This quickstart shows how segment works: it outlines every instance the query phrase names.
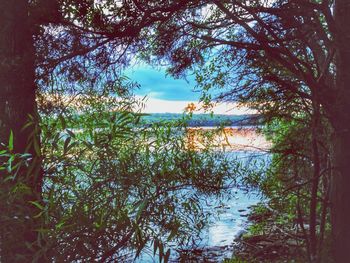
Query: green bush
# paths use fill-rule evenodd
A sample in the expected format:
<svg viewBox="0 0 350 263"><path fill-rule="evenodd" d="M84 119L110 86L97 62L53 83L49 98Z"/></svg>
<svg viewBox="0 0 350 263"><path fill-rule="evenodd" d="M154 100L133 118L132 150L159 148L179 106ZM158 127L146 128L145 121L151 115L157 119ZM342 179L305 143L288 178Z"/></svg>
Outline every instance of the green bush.
<svg viewBox="0 0 350 263"><path fill-rule="evenodd" d="M84 101L84 107L66 107L60 112L41 115L41 137L42 165L44 180L41 199L31 200L36 212L31 216L40 219L40 226L36 225L35 231L40 231L41 249L37 249L38 258L60 262L121 260L139 255L143 249L153 247L153 252L159 254L160 260L167 261L170 255L169 248L185 246L194 242L208 220L200 201L210 195L223 195L226 182L234 180L232 167L223 154L210 148L210 136L203 139L208 147L202 152L188 146L185 134L185 125L178 121L175 125L170 123L156 124L146 128L140 124L141 114L133 109L137 106L137 102L133 100L106 99L104 95L91 95L80 98ZM8 164L8 160L2 164L4 170ZM25 165L24 160L17 165Z"/></svg>

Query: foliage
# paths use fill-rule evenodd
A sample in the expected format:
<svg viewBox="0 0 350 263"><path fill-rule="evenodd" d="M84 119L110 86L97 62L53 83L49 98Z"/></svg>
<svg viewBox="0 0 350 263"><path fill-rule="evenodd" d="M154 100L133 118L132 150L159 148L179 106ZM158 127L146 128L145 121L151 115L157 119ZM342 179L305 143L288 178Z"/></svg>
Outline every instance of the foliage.
<svg viewBox="0 0 350 263"><path fill-rule="evenodd" d="M138 256L143 250L153 246L161 260L167 261L170 255L169 248L186 246L196 242L198 231L205 226L207 215L201 207L201 200L209 195L223 195L226 184L235 182L232 167L221 153L212 151L208 148L204 151L197 151L187 146L184 125L157 124L146 127L140 124L141 114L136 110L141 104L131 98L121 100L117 98L108 100L109 95L95 93L83 95L78 99L84 102L84 107L64 107L53 116L51 112L48 116L42 110L41 121L41 128L44 181L41 201L31 200L36 212L35 216L42 219L40 228L36 229L42 234L41 250L36 253L43 254L46 259L68 262L80 260L101 260L105 262ZM8 165L12 155L4 164ZM209 136L206 144L211 145ZM5 157L9 153L2 152Z"/></svg>
<svg viewBox="0 0 350 263"><path fill-rule="evenodd" d="M274 155L270 172L256 174L249 180L261 187L286 217L279 220L297 223L304 235L310 261L317 260L316 248L322 248L323 235L327 227L329 182L331 177L339 191L333 191L332 215L341 223L333 225L336 235L340 237L338 259L349 253L340 240L346 241L350 232L347 221L348 217L343 208L343 196L350 198L346 187L348 152L343 144L350 144L347 134L349 119L349 92L347 88L348 32L346 25L346 1L201 1L125 1L121 4L117 1L62 0L38 1L21 6L21 13L29 40L33 33L35 49L36 83L39 98L62 88L64 96L78 93L77 84L84 83L82 91L91 90L98 92L99 82L103 81L112 86L118 81L120 71L138 51L145 60L159 62L169 61L172 65L168 72L179 77L189 68L197 70L197 81L203 92L203 102L210 104L212 99L208 91L216 87L224 90L220 99L236 100L259 109L270 124L269 128L274 137ZM185 180L180 175L189 170L191 174L202 173L216 186L221 186L222 181L207 177L215 161L185 147L186 151L168 151L184 144L167 136L175 129L153 126L158 135L154 138L146 128L137 126L141 118L127 107L112 114L80 114L48 107L49 118L43 117L43 156L40 143L35 140L38 130L23 139L32 139L33 161L11 152L14 145L10 142L2 158L2 171L7 170L1 194L8 200L7 195L21 183L30 188L30 193L22 200L36 202L35 209L41 209L42 203L31 200L42 194L45 200L61 200L61 210L49 203L48 218L61 218L61 213L69 219L79 216L91 223L103 224L104 214L87 215L85 210L95 211L100 197L116 196L138 209L141 215L148 209L148 201L156 197L140 186L152 180L145 175L139 188L129 188L135 198L145 195L144 203L125 199L122 193L103 188L98 195L93 192L101 190L92 179L107 181L112 184L131 183L118 172L136 173L127 164L132 160L138 174L154 166L153 177L159 179L168 173L177 180ZM131 240L133 246L142 248L149 232L141 236L143 230L134 227L138 212L129 209L122 214L123 209L116 211L116 219L126 217L130 221L121 232L136 233ZM213 189L196 178L187 178L184 184L195 185L203 192L212 192ZM21 68L9 72L20 72L19 80L33 79L35 69L26 76ZM22 84L5 93L6 102L22 88ZM39 157L43 157L44 189L41 188ZM194 167L204 161L203 169L188 169L189 164L180 162L183 157ZM334 131L339 142L327 144L331 136L330 130ZM104 102L96 105L105 112L109 105L104 97ZM34 107L34 95L27 100L32 115ZM14 66L19 56L11 53L8 58ZM169 153L176 153L181 159L170 159ZM342 176L333 176L334 164ZM55 249L55 242L48 238L49 248ZM127 91L119 84L118 96ZM157 224L164 228L160 222L145 222L146 226ZM85 209L81 198L86 198L89 210ZM47 236L64 238L59 232ZM64 87L50 86L56 80ZM76 250L88 252L94 250L87 247ZM30 45L30 41L13 41L18 43ZM303 225L308 220L309 235ZM57 190L62 196L48 194ZM34 83L29 83L30 91L34 91ZM181 170L173 176L174 167ZM167 164L163 170L159 162ZM159 251L161 242L156 242ZM22 117L18 124L26 121ZM21 176L17 177L17 167ZM135 136L135 125L138 129Z"/></svg>
<svg viewBox="0 0 350 263"><path fill-rule="evenodd" d="M212 127L223 126L254 125L259 124L260 120L259 116L255 115L233 115L211 114L192 114L186 121L187 126L191 127L202 126L210 126ZM162 113L155 113L144 116L141 121L146 124L151 124L155 122L166 121L174 121L182 119L182 114Z"/></svg>
<svg viewBox="0 0 350 263"><path fill-rule="evenodd" d="M195 71L199 88L203 91L202 101L209 104L213 99L211 95L212 89L218 89L222 92L215 100L237 101L257 109L268 125L266 132L270 134L274 146L272 150L273 156L270 170L265 173L254 173L246 179L247 183L257 186L271 199L271 204L282 214L277 220L291 224L304 239L309 261L313 262L319 260L329 225L329 187L332 175L334 147L338 147L332 143L332 131L338 130L337 119L342 118L344 109L337 112L336 106L338 101L334 99L339 90L336 85L335 69L337 62L332 44L337 42L336 29L333 23L336 16L332 11L334 7L333 2L285 1L215 1L198 5L197 12L185 14L182 20L175 17L155 27L157 34L149 46L148 60L156 62L165 61L170 64L169 73L176 76L181 76L191 70ZM330 192L341 207L342 201L335 192ZM339 212L336 218L343 218L343 213ZM342 236L343 231L339 231L337 235ZM343 259L347 255L344 248ZM333 206L332 214L337 209ZM348 225L344 222L344 230ZM344 168L343 173L349 172ZM341 167L346 167L344 162ZM169 33L171 27L173 33Z"/></svg>
<svg viewBox="0 0 350 263"><path fill-rule="evenodd" d="M313 136L310 127L308 116L300 116L292 121L288 118L284 119L277 117L267 124L264 131L267 136L273 143L271 164L267 171L253 178L249 177L248 183L259 188L268 199L268 208L274 210L274 223L284 227L288 226L288 231L292 231L295 238L298 242L302 241L305 253L309 258L312 235L311 229L313 224L315 225L315 236L317 244L318 254L321 258L325 259L329 258L329 242L330 226L330 220L328 212L328 207L330 171L327 165L329 165L329 146L326 142L326 139L329 135L329 128L327 125L327 121L323 119L318 129L318 133L317 137L321 146L317 152L320 159L319 164L322 168L322 172L316 179L312 179L314 174L315 160L314 150L310 142ZM250 234L255 235L266 226L260 222L253 225L250 229ZM312 190L316 184L317 190L314 202ZM315 212L316 218L312 217L312 213L313 201L315 204ZM272 229L271 222L267 226Z"/></svg>
<svg viewBox="0 0 350 263"><path fill-rule="evenodd" d="M40 231L40 225L37 220L42 214L41 210L43 207L39 200L41 199L33 189L32 184L32 178L40 176L40 166L37 159L33 158L31 154L23 153L22 154L14 152L13 146L14 142L12 133L11 131L7 146L1 143L0 158L0 215L0 233L2 249L7 252L9 248L14 253L10 255L4 252L1 253L1 260L9 257L15 262L27 261L28 251L22 251L22 243L30 251L34 251L34 257L32 257L34 261L38 260L42 252L38 243L42 242L42 234L37 235L37 231ZM38 242L29 243L29 240L33 241L37 240Z"/></svg>

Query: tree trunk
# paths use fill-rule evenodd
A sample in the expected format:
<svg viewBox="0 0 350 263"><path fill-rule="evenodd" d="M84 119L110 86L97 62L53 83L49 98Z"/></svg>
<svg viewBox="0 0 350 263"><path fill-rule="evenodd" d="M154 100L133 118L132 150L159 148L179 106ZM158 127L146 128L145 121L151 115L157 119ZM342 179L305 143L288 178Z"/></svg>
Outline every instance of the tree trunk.
<svg viewBox="0 0 350 263"><path fill-rule="evenodd" d="M335 0L335 10L334 14L337 31L335 36L336 44L336 89L334 90L336 97L333 112L332 121L335 131L333 145L333 158L334 170L332 178L331 193L331 214L334 258L337 263L349 262L350 258L350 47L350 0Z"/></svg>
<svg viewBox="0 0 350 263"><path fill-rule="evenodd" d="M38 142L38 134L34 126L21 130L27 122L29 115L35 118L36 114L35 88L34 48L29 17L28 0L0 0L0 7L0 121L0 142L8 145L10 130L13 134L13 153L31 153L33 158L32 164L40 167L40 155L35 152L33 146L27 148L30 137ZM29 174L28 170L21 168L16 178L6 181L2 180L8 175L12 175L11 171L1 171L0 186L0 232L0 262L32 262L37 251L36 247L38 220L32 217L39 212L28 202L38 200L41 189L41 176L38 168ZM0 161L2 162L7 159L1 156Z"/></svg>
<svg viewBox="0 0 350 263"><path fill-rule="evenodd" d="M345 133L336 133L334 140L334 148L333 155L334 169L331 187L331 217L333 241L333 249L334 257L337 263L349 262L350 256L350 177L349 173L350 155L350 141L349 134L344 132Z"/></svg>
<svg viewBox="0 0 350 263"><path fill-rule="evenodd" d="M320 115L320 111L318 101L314 96L312 104L313 104L312 129L312 144L313 166L313 172L311 188L310 213L310 217L309 221L310 227L309 231L310 239L310 262L317 262L317 233L316 229L317 225L317 207L318 203L317 198L319 181L320 171L320 161L318 145L318 138Z"/></svg>

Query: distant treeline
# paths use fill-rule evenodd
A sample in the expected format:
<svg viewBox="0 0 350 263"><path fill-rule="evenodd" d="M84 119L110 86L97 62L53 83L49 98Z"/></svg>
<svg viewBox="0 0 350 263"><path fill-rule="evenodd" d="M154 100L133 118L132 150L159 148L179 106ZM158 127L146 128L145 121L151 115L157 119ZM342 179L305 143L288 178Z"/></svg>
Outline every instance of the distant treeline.
<svg viewBox="0 0 350 263"><path fill-rule="evenodd" d="M194 114L190 117L186 115L174 113L153 113L142 117L141 122L147 125L164 121L168 122L169 121L177 121L184 120L188 126L221 126L219 125L226 126L237 126L244 125L242 126L258 125L262 123L262 119L260 115L253 115L255 114L247 115L233 115L211 114Z"/></svg>

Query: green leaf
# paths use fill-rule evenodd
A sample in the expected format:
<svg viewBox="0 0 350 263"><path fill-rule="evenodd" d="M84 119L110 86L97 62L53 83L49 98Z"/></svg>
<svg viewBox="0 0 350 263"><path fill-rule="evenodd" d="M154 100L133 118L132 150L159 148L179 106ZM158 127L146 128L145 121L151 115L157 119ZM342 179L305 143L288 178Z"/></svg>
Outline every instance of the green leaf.
<svg viewBox="0 0 350 263"><path fill-rule="evenodd" d="M59 222L61 223L56 224L55 228L56 226L56 229L60 230L58 229L60 229L64 226L65 222L63 221Z"/></svg>
<svg viewBox="0 0 350 263"><path fill-rule="evenodd" d="M35 152L39 157L41 154L40 144L38 140L36 138L33 140L33 144Z"/></svg>
<svg viewBox="0 0 350 263"><path fill-rule="evenodd" d="M33 216L33 218L38 218L44 214L44 211L42 211L36 215Z"/></svg>
<svg viewBox="0 0 350 263"><path fill-rule="evenodd" d="M7 162L7 170L9 173L12 172L12 162L14 161L15 157L12 155Z"/></svg>
<svg viewBox="0 0 350 263"><path fill-rule="evenodd" d="M28 121L22 128L21 131L25 131L24 130L34 124L33 123L32 121Z"/></svg>
<svg viewBox="0 0 350 263"><path fill-rule="evenodd" d="M45 209L44 208L38 201L30 201L28 202L34 205L34 206L41 210Z"/></svg>
<svg viewBox="0 0 350 263"><path fill-rule="evenodd" d="M12 151L14 147L13 146L13 133L11 129L10 133L8 145L8 149L11 151Z"/></svg>
<svg viewBox="0 0 350 263"><path fill-rule="evenodd" d="M138 211L136 215L136 219L137 221L140 217L148 202L148 201L146 198L140 205Z"/></svg>
<svg viewBox="0 0 350 263"><path fill-rule="evenodd" d="M66 122L63 116L61 115L59 115L59 119L61 123L62 127L62 129L66 129Z"/></svg>

